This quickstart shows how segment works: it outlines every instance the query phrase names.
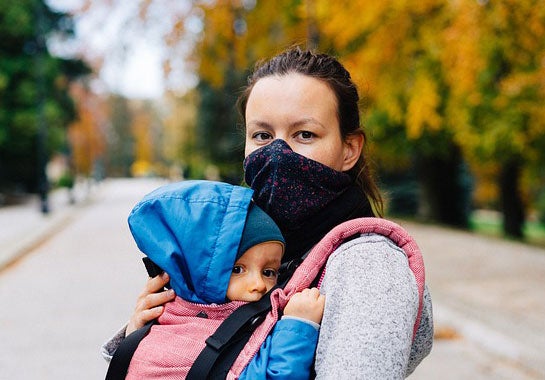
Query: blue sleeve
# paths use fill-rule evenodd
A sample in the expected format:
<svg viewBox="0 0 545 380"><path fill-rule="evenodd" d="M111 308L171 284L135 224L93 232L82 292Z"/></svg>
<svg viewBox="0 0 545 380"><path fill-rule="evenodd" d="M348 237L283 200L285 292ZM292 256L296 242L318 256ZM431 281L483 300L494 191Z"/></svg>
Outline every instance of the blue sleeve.
<svg viewBox="0 0 545 380"><path fill-rule="evenodd" d="M315 350L318 338L318 331L310 324L294 319L284 319L277 322L272 332L267 338L257 354L241 374L240 379L273 379L308 380L313 364Z"/></svg>

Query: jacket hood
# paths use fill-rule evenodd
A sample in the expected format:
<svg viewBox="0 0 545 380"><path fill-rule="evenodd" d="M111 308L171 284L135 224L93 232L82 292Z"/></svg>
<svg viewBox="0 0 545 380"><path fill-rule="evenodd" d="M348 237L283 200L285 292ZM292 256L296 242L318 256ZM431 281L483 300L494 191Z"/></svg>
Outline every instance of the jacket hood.
<svg viewBox="0 0 545 380"><path fill-rule="evenodd" d="M190 302L203 303L225 303L226 293L240 241L253 191L250 189L219 182L199 181L178 182L164 186L145 196L132 210L128 219L129 227L139 249L170 276L170 283L177 295Z"/></svg>

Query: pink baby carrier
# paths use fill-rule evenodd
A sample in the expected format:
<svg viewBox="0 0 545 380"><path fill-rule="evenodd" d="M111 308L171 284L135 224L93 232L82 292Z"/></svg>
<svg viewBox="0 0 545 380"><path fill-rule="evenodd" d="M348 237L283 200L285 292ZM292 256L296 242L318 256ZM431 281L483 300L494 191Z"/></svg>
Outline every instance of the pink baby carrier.
<svg viewBox="0 0 545 380"><path fill-rule="evenodd" d="M172 333L179 336L169 339L167 335L157 335L153 344L146 344L144 350L137 351L134 358L153 356L159 358L167 356L172 360L177 354L181 357L175 372L166 369L157 371L157 378L181 379L185 378L190 379L218 378L218 373L227 379L237 379L256 354L279 318L279 313L285 306L292 295L312 285L319 276L318 287L325 273L324 268L330 255L345 241L357 235L371 233L382 235L390 239L405 252L410 268L414 275L418 289L419 303L418 312L413 331L413 340L419 325L422 313L425 276L422 255L416 243L402 227L388 220L377 218L359 218L342 223L329 232L319 243L314 246L307 256L296 269L284 288L277 288L270 294L270 311L252 322L257 327L250 332L242 348L233 349L229 341L238 334L230 325L229 318L222 322L220 317L205 323L197 330L186 328L182 331L177 331L174 321L163 321L173 324ZM195 316L197 311L192 304L179 299L169 307L174 308L162 318L171 318L172 314ZM236 308L247 303L241 302L231 302L224 305L215 305L226 310L225 315L230 313ZM217 364L217 357L222 350L230 352L231 359ZM222 332L229 329L233 331L228 337ZM204 343L202 338L215 331ZM269 302L265 297L257 303ZM214 366L222 366L225 368L212 370ZM245 305L252 307L254 303ZM117 377L107 377L107 379L113 379Z"/></svg>

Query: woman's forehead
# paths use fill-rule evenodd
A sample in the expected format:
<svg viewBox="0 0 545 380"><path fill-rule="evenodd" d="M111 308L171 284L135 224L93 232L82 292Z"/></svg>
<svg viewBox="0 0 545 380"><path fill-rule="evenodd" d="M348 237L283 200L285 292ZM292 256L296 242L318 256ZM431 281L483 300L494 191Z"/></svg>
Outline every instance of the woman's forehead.
<svg viewBox="0 0 545 380"><path fill-rule="evenodd" d="M337 105L335 94L326 83L318 79L312 77L299 74L289 74L285 76L272 76L263 78L256 82L248 99L246 110L247 122L251 121L247 117L258 111L260 113L273 115L284 111L297 112L302 112L309 111L318 112L322 110L328 113L336 109ZM310 117L314 115L301 115L301 117Z"/></svg>

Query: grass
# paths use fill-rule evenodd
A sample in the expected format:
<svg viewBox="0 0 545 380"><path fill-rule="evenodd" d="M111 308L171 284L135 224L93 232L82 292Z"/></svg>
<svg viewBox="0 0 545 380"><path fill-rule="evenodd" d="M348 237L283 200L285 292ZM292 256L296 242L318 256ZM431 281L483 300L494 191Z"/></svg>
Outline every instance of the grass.
<svg viewBox="0 0 545 380"><path fill-rule="evenodd" d="M489 211L475 211L470 218L470 227L473 232L500 237L504 237L502 229L502 221L501 214ZM524 242L545 247L545 225L536 221L526 221L523 231L525 237Z"/></svg>

